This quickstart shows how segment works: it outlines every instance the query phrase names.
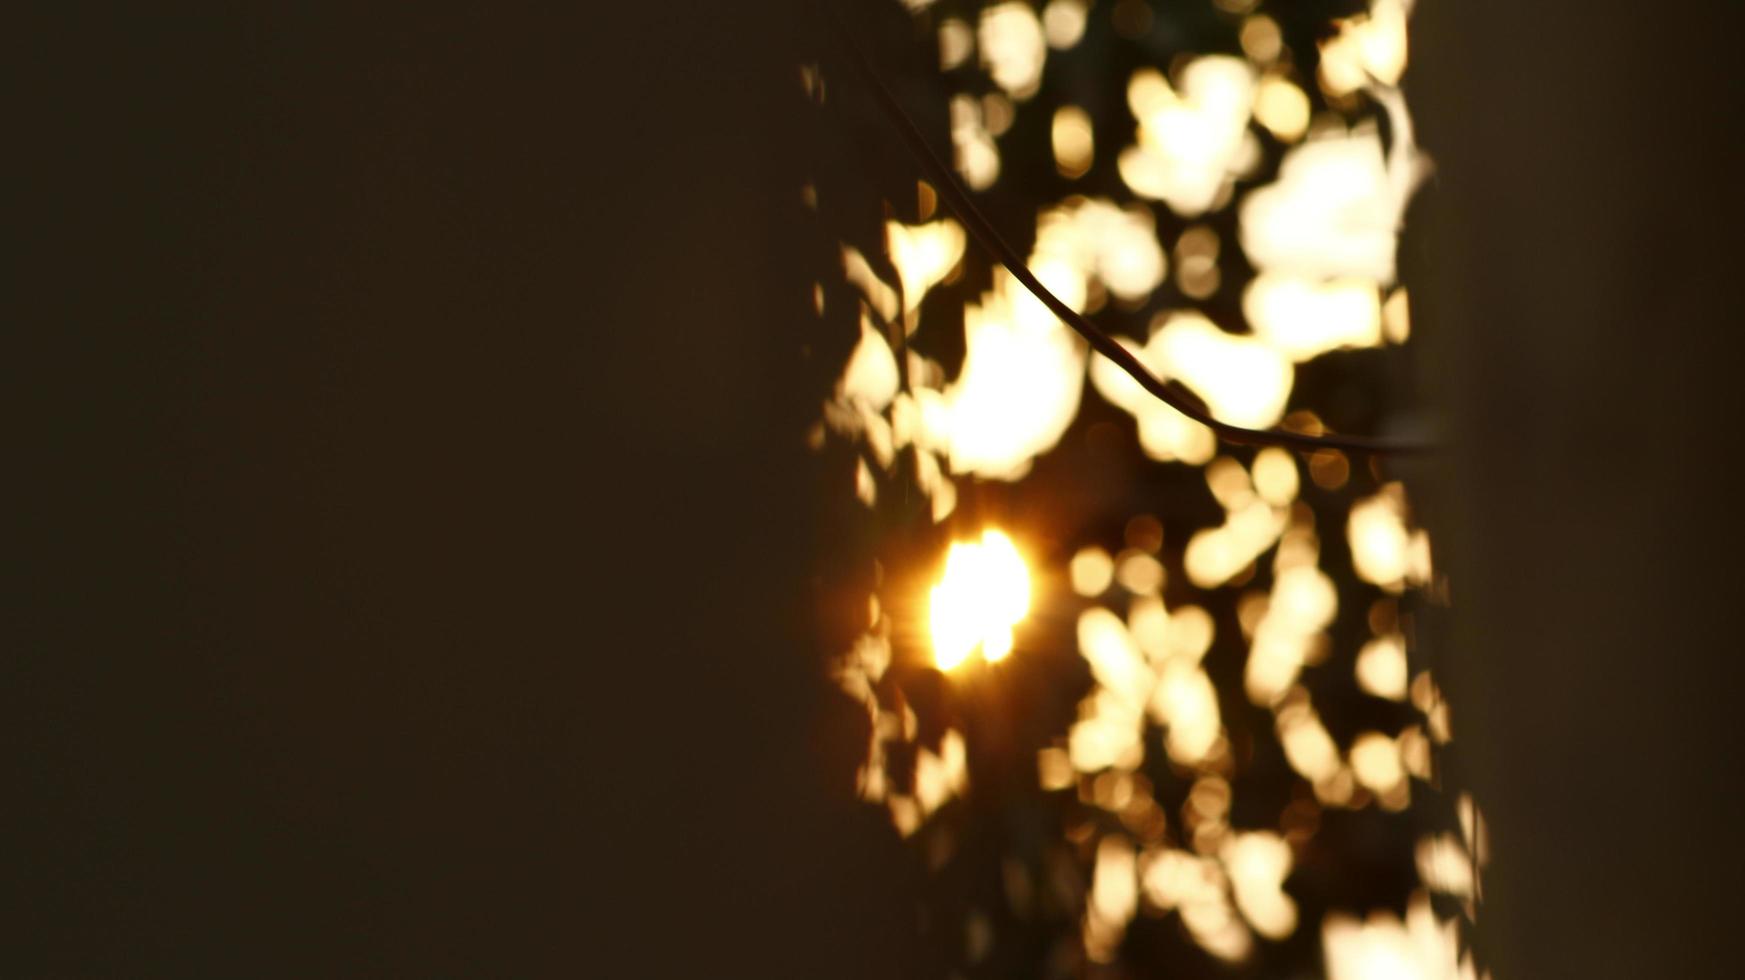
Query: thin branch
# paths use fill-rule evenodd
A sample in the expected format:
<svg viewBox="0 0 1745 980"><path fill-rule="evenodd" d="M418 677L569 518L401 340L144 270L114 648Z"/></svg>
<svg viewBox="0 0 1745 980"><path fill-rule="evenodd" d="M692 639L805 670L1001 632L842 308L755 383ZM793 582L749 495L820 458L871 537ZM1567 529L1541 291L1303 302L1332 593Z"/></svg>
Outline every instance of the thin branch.
<svg viewBox="0 0 1745 980"><path fill-rule="evenodd" d="M888 119L894 124L915 161L931 178L950 207L982 249L991 254L1046 307L1081 336L1098 352L1126 372L1147 392L1208 429L1224 442L1261 446L1278 446L1304 451L1331 449L1378 455L1399 455L1426 451L1433 447L1420 443L1333 434L1314 435L1278 429L1251 429L1215 419L1202 399L1177 382L1158 379L1133 353L1049 291L979 210L950 167L935 153L914 120L907 114L840 19L832 16L834 28Z"/></svg>

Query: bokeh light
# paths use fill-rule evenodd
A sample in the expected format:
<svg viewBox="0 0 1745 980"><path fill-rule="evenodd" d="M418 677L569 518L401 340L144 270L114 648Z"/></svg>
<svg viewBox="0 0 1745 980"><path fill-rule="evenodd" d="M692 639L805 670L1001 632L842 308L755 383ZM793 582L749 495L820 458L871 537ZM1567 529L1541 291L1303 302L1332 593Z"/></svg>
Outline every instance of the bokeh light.
<svg viewBox="0 0 1745 980"><path fill-rule="evenodd" d="M1179 972L1183 943L1210 970L1265 976L1460 978L1485 976L1460 939L1476 923L1487 853L1479 808L1453 788L1445 763L1454 717L1417 619L1448 592L1392 461L1326 447L1301 452L1222 443L1084 342L970 237L947 195L905 173L902 199L881 201L876 236L839 234L810 307L820 320L853 328L811 444L829 454L875 541L869 622L833 663L838 684L865 713L869 735L857 785L942 884L926 916L962 975L1116 975ZM1320 31L1248 0L1218 0L1205 21L1136 0L1000 2L918 7L915 36L936 43L944 139L964 186L1050 292L1109 331L1151 374L1187 387L1223 423L1317 435L1387 420L1391 350L1416 339L1396 256L1405 210L1425 170L1399 83L1407 63L1407 2L1378 0L1352 18L1330 8Z"/></svg>
<svg viewBox="0 0 1745 980"><path fill-rule="evenodd" d="M929 616L935 662L943 671L955 669L979 648L984 658L990 662L1004 659L1013 648L1013 629L1029 609L1030 579L1024 560L1009 537L999 530L989 528L978 541L954 543L949 550L942 578L930 591Z"/></svg>

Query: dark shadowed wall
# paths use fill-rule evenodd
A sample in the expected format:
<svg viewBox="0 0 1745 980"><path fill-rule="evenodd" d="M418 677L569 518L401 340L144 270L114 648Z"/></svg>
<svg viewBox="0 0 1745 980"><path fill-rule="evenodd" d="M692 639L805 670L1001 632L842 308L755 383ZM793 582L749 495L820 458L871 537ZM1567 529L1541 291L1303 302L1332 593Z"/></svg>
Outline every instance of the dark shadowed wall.
<svg viewBox="0 0 1745 980"><path fill-rule="evenodd" d="M797 56L806 28L780 5L576 4L560 13L493 7L61 11L24 27L28 136L11 143L32 207L12 228L25 250L26 307L11 320L6 359L42 404L10 419L33 462L12 471L16 621L6 645L4 728L21 767L5 792L8 912L0 956L4 976L903 976L912 910L880 816L851 801L854 744L817 658L810 586L816 465L801 446L822 382L795 332L809 296L795 260Z"/></svg>
<svg viewBox="0 0 1745 980"><path fill-rule="evenodd" d="M1450 685L1464 770L1491 808L1496 857L1483 916L1500 977L1674 977L1739 975L1745 811L1742 789L1740 558L1745 532L1737 484L1745 414L1740 279L1740 21L1736 4L1423 2L1416 15L1409 93L1439 173L1415 214L1406 267L1425 344L1425 370L1452 422L1457 448L1431 485L1440 559L1454 571Z"/></svg>

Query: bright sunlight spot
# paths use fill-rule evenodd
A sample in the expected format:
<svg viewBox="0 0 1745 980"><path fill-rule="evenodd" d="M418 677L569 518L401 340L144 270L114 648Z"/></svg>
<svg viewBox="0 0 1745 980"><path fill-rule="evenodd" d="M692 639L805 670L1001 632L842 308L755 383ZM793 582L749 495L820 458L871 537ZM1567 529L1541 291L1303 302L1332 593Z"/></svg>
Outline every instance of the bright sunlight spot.
<svg viewBox="0 0 1745 980"><path fill-rule="evenodd" d="M1030 587L1028 568L1011 539L998 529L986 529L979 542L955 542L949 550L942 580L930 591L931 633L937 667L949 671L964 662L979 645L986 661L999 661L1011 652L1013 641L1012 629L1028 611Z"/></svg>

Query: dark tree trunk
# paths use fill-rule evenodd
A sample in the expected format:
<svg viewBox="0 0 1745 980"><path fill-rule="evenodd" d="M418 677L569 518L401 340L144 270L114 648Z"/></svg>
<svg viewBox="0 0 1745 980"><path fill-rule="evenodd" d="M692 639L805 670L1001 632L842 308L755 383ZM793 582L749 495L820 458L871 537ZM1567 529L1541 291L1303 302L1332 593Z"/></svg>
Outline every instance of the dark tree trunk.
<svg viewBox="0 0 1745 980"><path fill-rule="evenodd" d="M1415 216L1405 276L1413 285L1426 373L1452 417L1457 449L1429 482L1440 557L1453 570L1454 626L1448 670L1461 764L1494 818L1496 861L1482 918L1500 977L1738 976L1742 845L1740 556L1745 550L1745 517L1734 480L1745 448L1741 276L1739 17L1736 4L1422 2L1416 15L1409 94L1439 172Z"/></svg>

